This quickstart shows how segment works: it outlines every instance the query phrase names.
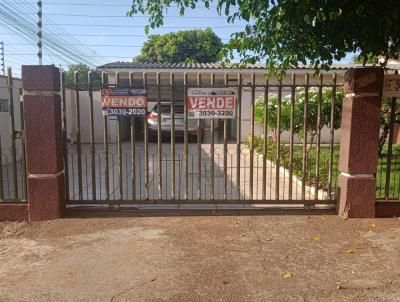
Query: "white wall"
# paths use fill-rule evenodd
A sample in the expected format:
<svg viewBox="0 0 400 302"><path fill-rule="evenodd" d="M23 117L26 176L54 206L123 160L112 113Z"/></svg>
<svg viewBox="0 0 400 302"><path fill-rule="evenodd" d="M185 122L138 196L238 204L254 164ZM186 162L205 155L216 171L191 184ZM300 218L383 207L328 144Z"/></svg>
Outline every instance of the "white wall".
<svg viewBox="0 0 400 302"><path fill-rule="evenodd" d="M75 143L77 139L77 112L75 92L69 89L65 89L67 125L67 138L70 142ZM88 91L79 91L80 115L80 129L81 143L90 143L91 139L90 134L90 100ZM104 125L101 104L101 96L99 91L93 91L93 103L94 131L95 143L104 143ZM116 143L117 123L116 118L112 117L107 118L108 128L108 138L110 143ZM123 136L126 137L126 127L123 127L125 131Z"/></svg>
<svg viewBox="0 0 400 302"><path fill-rule="evenodd" d="M3 153L6 150L10 149L11 145L11 137L10 116L9 112L0 112L0 131ZM20 132L21 128L21 122L20 101L20 97L21 79L13 79L14 116L15 124L15 130ZM4 76L0 76L0 98L9 100L9 92L7 82L7 77ZM18 138L16 141L16 147L19 148L20 146L20 141Z"/></svg>

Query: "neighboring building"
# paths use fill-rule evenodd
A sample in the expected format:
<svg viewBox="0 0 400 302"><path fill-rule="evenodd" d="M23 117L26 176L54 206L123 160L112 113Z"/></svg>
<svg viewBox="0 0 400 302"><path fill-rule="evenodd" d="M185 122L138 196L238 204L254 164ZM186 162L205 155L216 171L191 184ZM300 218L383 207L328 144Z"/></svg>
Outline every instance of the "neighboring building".
<svg viewBox="0 0 400 302"><path fill-rule="evenodd" d="M3 154L8 152L5 150L9 150L11 145L11 135L9 107L9 89L7 77L1 75L0 78L0 132ZM13 80L13 90L15 127L16 131L20 131L21 127L20 108L21 80L22 79L15 78ZM16 140L17 148L19 148L20 144L19 140Z"/></svg>

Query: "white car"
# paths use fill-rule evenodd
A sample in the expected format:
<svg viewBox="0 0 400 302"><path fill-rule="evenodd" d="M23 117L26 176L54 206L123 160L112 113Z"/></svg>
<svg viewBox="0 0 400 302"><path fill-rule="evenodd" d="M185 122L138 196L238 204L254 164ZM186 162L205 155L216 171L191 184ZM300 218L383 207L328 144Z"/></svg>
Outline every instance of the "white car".
<svg viewBox="0 0 400 302"><path fill-rule="evenodd" d="M160 107L161 117L161 127L162 137L168 136L169 138L171 135L171 107L170 103L161 103L161 109ZM175 103L174 107L175 109L175 136L184 136L184 107L183 103ZM158 125L158 107L157 104L147 116L148 126L149 139L154 141L157 137ZM199 132L198 124L198 120L188 115L188 130L189 140L197 139ZM203 138L204 130L200 122L200 129L201 141Z"/></svg>

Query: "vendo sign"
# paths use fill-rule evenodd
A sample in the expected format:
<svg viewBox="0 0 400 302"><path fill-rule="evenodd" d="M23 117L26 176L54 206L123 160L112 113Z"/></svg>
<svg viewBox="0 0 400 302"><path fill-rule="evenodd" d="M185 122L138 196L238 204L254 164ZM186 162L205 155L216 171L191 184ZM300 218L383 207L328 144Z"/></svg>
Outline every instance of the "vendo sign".
<svg viewBox="0 0 400 302"><path fill-rule="evenodd" d="M188 90L187 107L190 115L197 119L207 119L211 118L220 119L224 119L235 118L236 89L220 88L189 88Z"/></svg>
<svg viewBox="0 0 400 302"><path fill-rule="evenodd" d="M110 88L101 88L103 114L113 116L120 115L124 115L143 116L146 114L147 104L147 95L146 90L142 89L121 88L114 87Z"/></svg>

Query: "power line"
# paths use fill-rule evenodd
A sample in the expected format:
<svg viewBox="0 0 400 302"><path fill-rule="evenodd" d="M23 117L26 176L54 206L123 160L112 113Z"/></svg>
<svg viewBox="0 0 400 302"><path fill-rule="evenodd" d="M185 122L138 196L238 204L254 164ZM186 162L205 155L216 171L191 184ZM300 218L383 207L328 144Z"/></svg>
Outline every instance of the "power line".
<svg viewBox="0 0 400 302"><path fill-rule="evenodd" d="M75 55L78 56L83 53L86 54L87 52L92 53L96 53L91 49L84 45L77 47L70 47L69 43L70 44L76 43L81 42L73 37L69 34L64 31L61 27L57 26L45 30L46 41L51 43L48 46L46 42L46 47L49 46L52 54L55 48L58 52L66 54L67 60L63 58L63 60L69 63L76 61L71 58L71 55ZM32 7L32 4L26 3L28 2L23 2L23 6L18 6L17 9L23 9L23 12L31 12L35 13L35 11ZM48 32L53 33L62 34L66 38L62 38L52 37L48 38L47 35ZM46 16L44 18L45 22L54 25L54 22ZM27 19L23 19L33 23L36 21L34 20L31 21ZM94 62L96 63L92 65L98 64L98 62ZM15 13L20 14L15 11Z"/></svg>
<svg viewBox="0 0 400 302"><path fill-rule="evenodd" d="M73 6L89 6L108 7L123 7L128 8L132 5L130 3L124 4L114 4L94 3L89 3L69 2L47 2L46 0L45 4L48 5L54 5ZM30 3L22 2L3 2L6 4L28 4ZM165 8L176 8L181 6L174 5L170 5ZM196 6L202 8L207 8L203 5L199 6ZM214 8L215 6L210 5L209 8ZM190 6L186 8L190 9Z"/></svg>
<svg viewBox="0 0 400 302"><path fill-rule="evenodd" d="M46 13L46 15L57 16L81 17L96 18L119 18L130 19L133 18L129 16L115 15L97 15L77 14L56 13ZM167 15L163 17L166 18L176 18L197 19L226 19L226 17L222 16L192 16L182 15L184 16L176 15ZM134 18L148 18L151 16L147 15L135 15ZM29 15L34 13L23 13Z"/></svg>
<svg viewBox="0 0 400 302"><path fill-rule="evenodd" d="M102 27L121 28L143 28L143 26L141 25L121 25L101 24L94 24L66 23L56 23L53 25L62 26L76 26L83 27L81 26L94 27ZM214 25L210 26L164 26L161 28L168 29L178 29L182 28L189 29L195 29L216 28L243 28L243 26L235 25L229 25L217 26Z"/></svg>
<svg viewBox="0 0 400 302"><path fill-rule="evenodd" d="M117 56L119 55L113 56L106 56L102 55L97 57L106 58L118 58L131 59L134 57L132 56ZM32 53L12 53L9 55L18 56L32 56L36 54ZM52 56L56 57L58 56L62 56L60 55L53 55Z"/></svg>
<svg viewBox="0 0 400 302"><path fill-rule="evenodd" d="M89 48L83 48L85 45L69 35L48 18L44 17L46 22L53 26L53 28L46 29L43 35L47 43L45 45L49 52L49 55L59 54L63 54L62 60L69 64L73 62L82 62L94 66L99 64L101 62L93 62L95 51ZM5 25L13 31L17 36L26 41L31 42L36 42L36 35L34 22L20 15L15 5L10 5L6 7L0 5L0 15L5 21ZM32 11L32 7L24 7L28 4L25 2L23 7L19 6L19 9L25 11ZM55 34L54 36L48 37L46 33ZM71 44L81 44L78 47L69 45ZM58 37L59 34L67 37L64 38ZM89 51L91 55L87 55Z"/></svg>
<svg viewBox="0 0 400 302"><path fill-rule="evenodd" d="M69 44L74 46L79 45L85 45L93 47L106 47L125 48L141 48L145 45L144 44L138 45L117 44ZM6 45L28 46L35 45L34 43L9 43ZM198 49L198 47L185 47L183 48L178 48L181 49L189 50L194 49Z"/></svg>
<svg viewBox="0 0 400 302"><path fill-rule="evenodd" d="M110 37L149 37L149 35L145 35L129 34L119 34L115 33L117 34L73 34L74 36L91 37L103 37L101 36ZM46 33L47 36L69 36L72 34L64 34L50 33ZM4 33L0 33L0 35L11 35L15 33L6 33L2 32ZM91 46L86 44L81 44L82 45L84 45ZM230 40L228 39L221 39L224 40Z"/></svg>
<svg viewBox="0 0 400 302"><path fill-rule="evenodd" d="M9 55L18 56L33 56L36 54L32 53L12 53ZM107 58L133 58L133 56L128 56L130 57L124 56L106 56L100 55L102 56L98 56L96 57ZM63 56L64 55L51 55L55 57Z"/></svg>
<svg viewBox="0 0 400 302"><path fill-rule="evenodd" d="M46 1L45 5L57 5L76 6L93 6L112 7L128 7L130 6L129 2L128 4L111 4L93 3L86 3L60 2L48 2ZM6 4L28 4L25 2L3 2Z"/></svg>

